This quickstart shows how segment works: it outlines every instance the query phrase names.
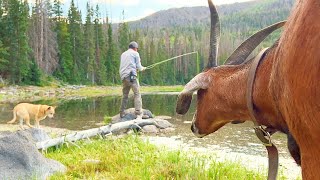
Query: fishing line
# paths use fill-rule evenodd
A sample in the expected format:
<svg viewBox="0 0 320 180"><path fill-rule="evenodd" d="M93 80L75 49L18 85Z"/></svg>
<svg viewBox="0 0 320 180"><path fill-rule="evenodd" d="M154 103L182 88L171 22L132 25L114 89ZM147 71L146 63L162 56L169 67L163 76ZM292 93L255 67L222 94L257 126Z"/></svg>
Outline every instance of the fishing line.
<svg viewBox="0 0 320 180"><path fill-rule="evenodd" d="M196 51L188 53L187 53L177 56L164 60L153 64L146 67L146 69L151 69L155 67L156 66L169 61L176 59L180 57L186 56L188 55L195 54L196 52L197 56L197 65L198 63L198 52Z"/></svg>

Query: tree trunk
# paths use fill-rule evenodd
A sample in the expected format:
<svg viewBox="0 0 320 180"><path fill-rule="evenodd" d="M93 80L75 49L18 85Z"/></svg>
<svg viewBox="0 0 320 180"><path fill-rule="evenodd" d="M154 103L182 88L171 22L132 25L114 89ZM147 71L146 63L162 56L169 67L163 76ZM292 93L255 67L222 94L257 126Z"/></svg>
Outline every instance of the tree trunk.
<svg viewBox="0 0 320 180"><path fill-rule="evenodd" d="M146 125L154 125L158 127L159 128L163 128L157 124L155 120L148 120L142 119L144 120L135 120L127 121L100 127L101 128L96 128L75 132L65 136L47 140L39 142L36 143L36 147L39 149L46 149L50 147L65 143L66 142L73 142L78 140L83 139L89 138L93 136L100 135L111 134L124 129L129 129L134 127L138 127L139 128Z"/></svg>

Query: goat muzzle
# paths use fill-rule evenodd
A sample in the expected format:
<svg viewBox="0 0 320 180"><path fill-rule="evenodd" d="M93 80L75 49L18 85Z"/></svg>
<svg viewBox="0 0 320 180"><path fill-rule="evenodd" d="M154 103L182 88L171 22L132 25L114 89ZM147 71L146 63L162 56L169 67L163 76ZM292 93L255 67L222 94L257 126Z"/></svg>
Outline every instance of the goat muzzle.
<svg viewBox="0 0 320 180"><path fill-rule="evenodd" d="M193 132L196 137L201 138L205 136L206 136L206 134L202 134L200 133L198 128L197 127L195 122L197 115L197 111L196 111L193 118L191 127L191 131Z"/></svg>

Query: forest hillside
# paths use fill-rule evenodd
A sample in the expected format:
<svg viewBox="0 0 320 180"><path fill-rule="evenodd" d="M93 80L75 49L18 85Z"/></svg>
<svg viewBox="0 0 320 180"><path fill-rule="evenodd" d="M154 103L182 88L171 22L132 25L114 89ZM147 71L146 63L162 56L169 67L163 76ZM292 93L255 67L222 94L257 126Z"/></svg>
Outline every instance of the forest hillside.
<svg viewBox="0 0 320 180"><path fill-rule="evenodd" d="M86 12L81 12L72 0L67 13L63 12L62 4L57 0L52 1L46 0L38 0L31 8L27 1L15 0L0 0L0 84L38 85L42 86L53 80L70 84L107 85L120 84L120 78L118 72L120 54L127 49L128 43L133 40L137 41L140 46L139 51L144 67L172 57L191 52L199 53L182 57L155 67L140 74L140 82L145 85L169 85L184 84L201 71L206 63L209 50L209 11L207 7L190 7L171 9L157 12L138 21L110 24L109 20L101 18L100 7L96 5L88 3ZM219 60L221 64L233 50L244 40L255 32L262 28L286 19L295 1L291 0L260 0L248 2L217 6L220 16L221 28L221 42L219 50ZM281 31L277 31L267 38L261 46L271 46L279 37Z"/></svg>

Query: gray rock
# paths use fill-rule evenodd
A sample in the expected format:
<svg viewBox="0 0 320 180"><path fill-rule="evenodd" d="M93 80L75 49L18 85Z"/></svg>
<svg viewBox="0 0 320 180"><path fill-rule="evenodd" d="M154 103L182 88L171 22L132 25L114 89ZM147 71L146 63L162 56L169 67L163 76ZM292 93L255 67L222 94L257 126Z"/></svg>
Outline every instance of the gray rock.
<svg viewBox="0 0 320 180"><path fill-rule="evenodd" d="M41 129L35 128L29 128L23 131L24 132L25 132L29 134L30 135L31 135L33 141L37 142L41 141L45 141L46 140L51 139L45 131ZM11 135L14 133L10 131L1 131L0 134L0 138ZM21 131L16 132L19 134L20 134L23 132Z"/></svg>
<svg viewBox="0 0 320 180"><path fill-rule="evenodd" d="M150 124L147 120L145 124L142 122L138 125L141 126L144 132L149 133L159 133L160 130L169 129L166 131L162 131L163 133L167 132L171 132L174 131L174 125L169 122L169 121L159 118L154 118L154 115L149 110L143 109L143 114L142 119L147 119L154 120L156 123L156 125L150 125ZM130 108L125 111L126 115L122 118L120 118L120 114L116 115L111 118L111 123L116 123L120 122L129 121L136 119L135 110L134 108ZM140 128L130 127L135 131L140 131L141 128L139 127ZM168 116L159 116L162 117L168 119L172 118ZM120 134L125 132L124 131L120 133Z"/></svg>
<svg viewBox="0 0 320 180"><path fill-rule="evenodd" d="M13 133L10 131L1 131L0 134L0 138L7 136Z"/></svg>
<svg viewBox="0 0 320 180"><path fill-rule="evenodd" d="M122 118L121 119L119 114L118 114L112 117L111 120L112 120L111 123L115 123L120 122L128 121L136 119L137 116L135 114L135 109L133 108L129 108L131 109L126 109L125 112L125 116ZM142 118L145 119L153 118L154 116L150 110L144 109L143 108L142 115L143 115Z"/></svg>
<svg viewBox="0 0 320 180"><path fill-rule="evenodd" d="M131 120L136 119L137 116L134 114L130 113L126 113L124 117L120 119L122 120L120 121L127 121Z"/></svg>
<svg viewBox="0 0 320 180"><path fill-rule="evenodd" d="M44 141L50 139L51 139L45 131L41 129L35 128L29 128L23 131L27 132L32 136L33 140L33 141L37 142Z"/></svg>
<svg viewBox="0 0 320 180"><path fill-rule="evenodd" d="M175 130L175 128L168 128L164 129L160 129L160 132L163 133L168 133L176 131Z"/></svg>
<svg viewBox="0 0 320 180"><path fill-rule="evenodd" d="M35 145L35 141L34 140L38 139L47 138L41 131L35 130L31 130L19 131L15 133L7 134L4 137L0 138L0 179L45 179L49 176L57 172L65 172L66 168L64 165L57 161L45 158L38 150Z"/></svg>
<svg viewBox="0 0 320 180"><path fill-rule="evenodd" d="M154 125L145 125L147 126L143 126L142 128L145 133L154 133L155 134L159 132L158 128Z"/></svg>
<svg viewBox="0 0 320 180"><path fill-rule="evenodd" d="M164 129L172 127L173 127L175 126L166 120L159 119L155 119L156 123L158 124L160 129Z"/></svg>
<svg viewBox="0 0 320 180"><path fill-rule="evenodd" d="M173 118L169 116L165 116L161 115L162 116L156 116L155 118L167 120L171 120Z"/></svg>

